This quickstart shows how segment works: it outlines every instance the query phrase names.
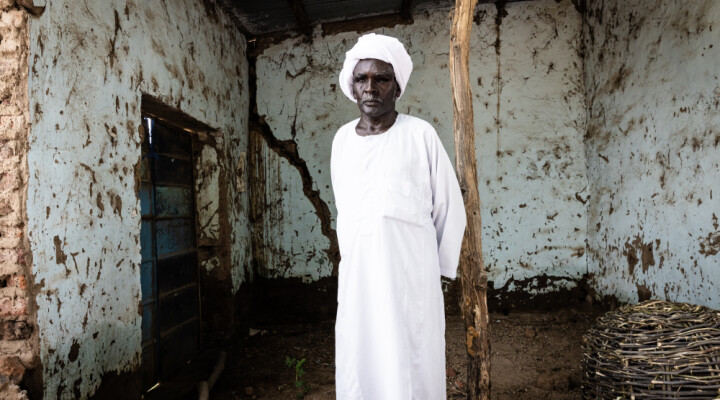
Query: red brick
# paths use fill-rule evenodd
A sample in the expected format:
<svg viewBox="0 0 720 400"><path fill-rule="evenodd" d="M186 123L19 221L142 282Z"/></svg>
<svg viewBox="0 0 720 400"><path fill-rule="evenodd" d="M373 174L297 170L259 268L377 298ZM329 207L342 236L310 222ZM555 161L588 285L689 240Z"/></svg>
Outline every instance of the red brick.
<svg viewBox="0 0 720 400"><path fill-rule="evenodd" d="M12 356L0 359L0 384L3 383L12 382L18 385L22 379L25 372L25 368L18 357Z"/></svg>
<svg viewBox="0 0 720 400"><path fill-rule="evenodd" d="M13 219L10 217L0 215L0 249L15 249L20 248L23 244L23 239L24 233L22 227L12 226L7 226L8 219Z"/></svg>
<svg viewBox="0 0 720 400"><path fill-rule="evenodd" d="M8 277L7 281L7 285L10 287L16 287L23 290L26 290L27 286L27 284L26 279L24 275L12 275Z"/></svg>
<svg viewBox="0 0 720 400"><path fill-rule="evenodd" d="M15 141L7 141L0 146L0 160L3 160L8 159L15 156L16 152L16 145L17 145Z"/></svg>
<svg viewBox="0 0 720 400"><path fill-rule="evenodd" d="M5 131L15 131L25 129L25 119L23 115L0 115L0 130Z"/></svg>
<svg viewBox="0 0 720 400"><path fill-rule="evenodd" d="M7 190L14 190L19 188L22 184L22 180L16 172L4 172L0 177L0 190L4 191Z"/></svg>
<svg viewBox="0 0 720 400"><path fill-rule="evenodd" d="M27 303L27 299L25 298L16 298L15 301L14 307L13 309L15 313L14 316L28 315Z"/></svg>
<svg viewBox="0 0 720 400"><path fill-rule="evenodd" d="M2 297L4 298L0 298L0 316L7 316L11 315L13 306L13 299L9 297Z"/></svg>
<svg viewBox="0 0 720 400"><path fill-rule="evenodd" d="M0 201L0 216L4 216L10 214L13 210L12 206L10 205L8 201Z"/></svg>
<svg viewBox="0 0 720 400"><path fill-rule="evenodd" d="M21 248L17 248L16 251L16 259L17 264L22 265L26 264L25 263L24 250Z"/></svg>
<svg viewBox="0 0 720 400"><path fill-rule="evenodd" d="M27 129L25 125L25 118L21 115L3 115L0 111L0 139L8 140L15 139L25 135Z"/></svg>
<svg viewBox="0 0 720 400"><path fill-rule="evenodd" d="M32 326L25 321L8 320L0 323L1 328L0 333L0 339L9 341L16 340L22 340L30 338L32 331Z"/></svg>
<svg viewBox="0 0 720 400"><path fill-rule="evenodd" d="M0 10L7 10L15 7L15 0L0 0Z"/></svg>
<svg viewBox="0 0 720 400"><path fill-rule="evenodd" d="M27 306L27 300L23 298L17 298L5 297L0 299L0 317L17 316L28 315Z"/></svg>
<svg viewBox="0 0 720 400"><path fill-rule="evenodd" d="M9 264L19 264L18 255L18 251L15 249L2 249L4 250L0 250L0 263Z"/></svg>
<svg viewBox="0 0 720 400"><path fill-rule="evenodd" d="M2 236L0 239L0 249L16 248L22 244L22 239L12 236ZM21 265L18 265L14 268L12 268L13 272L21 270ZM12 272L6 269L5 268L5 272Z"/></svg>

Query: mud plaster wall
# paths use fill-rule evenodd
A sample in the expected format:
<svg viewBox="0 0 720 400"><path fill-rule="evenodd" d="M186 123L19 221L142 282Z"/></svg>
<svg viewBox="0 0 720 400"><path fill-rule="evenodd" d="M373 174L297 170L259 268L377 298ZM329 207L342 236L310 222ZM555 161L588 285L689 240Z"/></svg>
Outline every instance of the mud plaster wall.
<svg viewBox="0 0 720 400"><path fill-rule="evenodd" d="M499 16L495 5L479 5L473 32L471 59L476 136L483 223L483 251L491 282L497 287L534 294L569 286L586 273L585 239L586 235L586 165L582 139L585 132L585 104L580 51L582 17L569 0L509 3ZM327 255L331 240L320 232L321 218L328 218L335 227L335 211L330 179L329 161L333 134L342 124L360 116L356 105L346 99L338 87L337 77L345 54L360 34L352 32L323 36L318 28L309 44L295 38L269 48L257 60L257 112L263 117L276 139L296 146L299 156L307 165L312 184L332 214L320 216L303 191L300 176L291 159L266 146L262 150L266 183L264 193L266 208L263 218L266 266L260 273L268 277L299 277L308 282L330 275L333 267ZM450 9L428 9L415 11L413 24L375 30L398 38L407 46L415 67L405 94L398 103L398 111L423 118L434 125L448 153L453 157L452 106L448 67ZM541 286L536 276L548 277Z"/></svg>
<svg viewBox="0 0 720 400"><path fill-rule="evenodd" d="M591 183L589 208L588 263L600 295L616 295L620 300L632 302L652 297L697 303L720 308L720 231L717 226L720 211L720 73L717 67L720 63L720 2L709 0L690 2L665 0L657 2L613 1L589 2L584 38L587 50L585 65L588 111L588 130L586 141L589 179Z"/></svg>
<svg viewBox="0 0 720 400"><path fill-rule="evenodd" d="M33 256L34 280L40 287L37 297L40 350L44 381L44 398L86 398L98 388L104 375L118 375L138 369L140 358L140 207L136 187L141 148L141 97L144 92L218 130L219 150L202 151L201 167L211 164L204 178L199 170L198 186L215 187L212 166L215 162L228 183L229 221L233 243L233 279L236 289L243 280L249 243L245 211L247 200L241 193L244 176L235 179L246 143L247 105L245 41L226 15L211 2L184 0L174 2L55 0L35 2L47 6L43 15L30 21L30 117L32 125L29 144L28 228ZM213 215L222 199L211 196L197 205ZM211 235L211 222L200 234Z"/></svg>

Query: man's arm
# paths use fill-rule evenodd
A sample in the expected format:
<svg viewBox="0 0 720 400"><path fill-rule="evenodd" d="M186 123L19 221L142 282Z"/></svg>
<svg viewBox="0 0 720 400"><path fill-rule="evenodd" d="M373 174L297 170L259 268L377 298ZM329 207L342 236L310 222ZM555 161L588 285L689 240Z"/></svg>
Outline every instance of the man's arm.
<svg viewBox="0 0 720 400"><path fill-rule="evenodd" d="M466 224L466 215L462 195L454 169L450 160L436 133L433 130L433 139L431 144L429 157L431 173L431 182L433 201L432 217L436 231L440 269L442 275L452 279L456 278L459 257Z"/></svg>

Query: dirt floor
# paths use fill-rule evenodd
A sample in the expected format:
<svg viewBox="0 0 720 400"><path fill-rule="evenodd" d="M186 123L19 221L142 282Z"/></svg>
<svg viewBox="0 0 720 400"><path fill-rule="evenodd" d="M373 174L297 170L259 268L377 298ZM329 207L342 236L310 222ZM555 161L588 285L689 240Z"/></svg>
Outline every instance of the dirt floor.
<svg viewBox="0 0 720 400"><path fill-rule="evenodd" d="M591 326L598 313L588 309L570 308L566 310L546 312L491 314L492 365L491 370L492 400L538 399L555 400L580 400L582 336ZM334 320L321 323L268 326L252 330L246 338L229 349L225 370L212 391L211 398L215 400L256 399L292 399L299 398L295 382L295 369L286 365L286 358L305 359L302 369L306 374L300 379L309 387L304 399L326 400L335 399L334 384ZM447 399L460 399L465 397L465 381L466 359L463 322L459 316L448 316L446 329L447 355Z"/></svg>

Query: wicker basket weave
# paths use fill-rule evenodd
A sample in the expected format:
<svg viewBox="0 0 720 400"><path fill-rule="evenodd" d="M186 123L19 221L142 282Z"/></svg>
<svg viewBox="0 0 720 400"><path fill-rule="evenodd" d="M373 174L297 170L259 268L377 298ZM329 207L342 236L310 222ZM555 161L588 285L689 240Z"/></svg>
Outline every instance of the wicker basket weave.
<svg viewBox="0 0 720 400"><path fill-rule="evenodd" d="M720 311L696 305L658 301L648 301L640 304L622 307L601 317L584 337L583 372L583 396L585 400L608 399L720 399Z"/></svg>

